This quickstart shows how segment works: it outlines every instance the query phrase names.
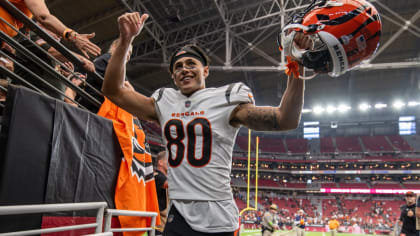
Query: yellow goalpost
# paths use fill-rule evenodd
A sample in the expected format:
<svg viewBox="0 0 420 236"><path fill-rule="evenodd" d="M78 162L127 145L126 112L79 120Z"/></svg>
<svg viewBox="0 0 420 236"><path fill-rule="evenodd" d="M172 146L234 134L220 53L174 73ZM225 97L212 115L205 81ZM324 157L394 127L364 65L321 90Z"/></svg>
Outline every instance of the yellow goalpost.
<svg viewBox="0 0 420 236"><path fill-rule="evenodd" d="M248 169L247 188L247 203L246 208L240 211L240 215L242 215L245 211L256 210L258 209L258 160L258 154L259 138L257 135L256 139L256 161L255 166L256 170L255 181L255 203L254 208L250 208L250 196L249 198L250 190L250 183L251 163L251 131L249 128L248 133Z"/></svg>

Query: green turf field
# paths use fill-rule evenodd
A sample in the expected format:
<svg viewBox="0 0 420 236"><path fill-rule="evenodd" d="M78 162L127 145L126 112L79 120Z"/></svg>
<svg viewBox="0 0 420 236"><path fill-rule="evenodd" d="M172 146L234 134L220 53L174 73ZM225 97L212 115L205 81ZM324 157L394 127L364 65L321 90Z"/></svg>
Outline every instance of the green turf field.
<svg viewBox="0 0 420 236"><path fill-rule="evenodd" d="M241 236L261 236L261 231L259 230L246 230L239 235ZM332 235L328 232L305 232L305 236L329 236ZM293 232L287 233L284 231L277 231L272 235L274 236L278 235L283 236L281 235L288 236L294 236L295 234L291 233ZM337 233L337 236L365 236L369 234L359 234L341 233Z"/></svg>

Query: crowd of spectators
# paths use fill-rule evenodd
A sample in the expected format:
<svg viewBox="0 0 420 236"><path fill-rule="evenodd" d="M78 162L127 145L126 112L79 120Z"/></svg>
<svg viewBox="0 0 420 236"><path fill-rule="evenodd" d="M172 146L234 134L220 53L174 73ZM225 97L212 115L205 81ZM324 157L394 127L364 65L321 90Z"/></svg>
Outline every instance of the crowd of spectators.
<svg viewBox="0 0 420 236"><path fill-rule="evenodd" d="M370 163L367 159L363 163L354 161L353 163L348 161L336 162L319 162L315 161L311 162L307 162L303 161L296 163L296 161L286 160L270 160L260 159L258 167L259 169L280 170L346 170L350 169L359 170L413 170L420 169L420 164L417 160L405 159L401 160L401 159L396 158L391 161L383 160L385 161L372 160ZM233 158L232 168L248 168L248 160L245 158ZM255 159L250 164L250 169L255 169Z"/></svg>
<svg viewBox="0 0 420 236"><path fill-rule="evenodd" d="M295 215L298 210L303 209L307 220L307 226L318 227L327 227L330 220L335 216L340 223L339 231L351 232L359 229L371 234L375 231L391 232L400 214L400 208L403 204L402 197L367 197L361 198L355 195L346 196L342 195L316 195L312 196L302 195L284 195L284 193L278 193L270 191L259 191L258 196L258 210L245 211L242 215L242 220L246 225L247 228L258 228L261 222L261 217L271 204L276 203L279 208L277 218L280 228L292 228ZM234 195L237 202L246 202L246 192L234 189ZM251 192L250 198L252 204L255 198L255 194Z"/></svg>
<svg viewBox="0 0 420 236"><path fill-rule="evenodd" d="M7 87L11 84L24 86L51 97L79 107L79 104L93 112L97 112L100 104L95 104L92 100L80 97L78 91L85 90L87 94L102 103L103 97L100 92L102 81L98 76L89 76L94 74L104 76L106 65L112 51L112 44L108 52L101 55L101 49L91 41L95 37L95 33L85 34L80 34L75 30L68 28L55 16L51 13L43 0L14 0L10 2L29 18L31 18L38 27L57 42L61 42L77 51L71 53L75 57L69 58L61 54L59 50L48 43L48 39L36 30L37 34L31 30L34 26L25 25L16 18L4 8L0 6L0 14L4 20L0 22L0 29L6 36L10 37L9 41L2 41L0 51L0 66L9 70L0 72L0 102L4 102L7 94ZM11 75L11 71L24 80ZM75 89L78 86L81 90ZM23 49L19 49L21 45Z"/></svg>

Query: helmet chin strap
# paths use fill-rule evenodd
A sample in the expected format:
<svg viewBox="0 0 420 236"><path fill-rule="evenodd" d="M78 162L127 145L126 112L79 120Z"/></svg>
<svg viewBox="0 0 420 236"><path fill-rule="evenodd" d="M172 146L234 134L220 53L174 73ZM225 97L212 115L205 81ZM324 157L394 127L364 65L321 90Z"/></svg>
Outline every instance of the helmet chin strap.
<svg viewBox="0 0 420 236"><path fill-rule="evenodd" d="M280 39L279 40L280 45L282 45L285 55L290 57L295 60L300 61L304 52L301 51L294 47L294 39L296 32L294 29L298 28L306 32L309 28L306 26L299 24L290 24L284 27L279 35ZM291 32L286 35L286 33L289 29L293 29Z"/></svg>
<svg viewBox="0 0 420 236"><path fill-rule="evenodd" d="M294 38L297 32L296 29L299 29L306 33L310 28L301 24L289 24L283 28L279 35L278 42L282 45L285 56L289 57L293 60L304 66L306 68L313 69L315 74L328 72L331 77L338 77L347 71L348 67L348 61L345 50L337 38L328 32L321 31L316 33L318 36L327 47L324 51L318 51L302 50L296 47L294 42ZM310 79L315 76L310 76L308 77L299 77L302 79ZM329 60L330 65L326 64ZM331 67L330 71L327 69Z"/></svg>
<svg viewBox="0 0 420 236"><path fill-rule="evenodd" d="M314 74L309 76L305 76L306 72L306 71L307 70L304 66L303 75L301 75L300 74L299 79L305 80L309 80L315 78L318 74L319 73L314 72Z"/></svg>
<svg viewBox="0 0 420 236"><path fill-rule="evenodd" d="M294 39L296 32L295 28L303 30L304 31L308 31L309 29L308 27L301 24L289 24L283 28L280 34L278 40L280 46L281 44L285 54L285 55L296 61L300 62L302 61L302 57L305 52L296 48L294 45ZM312 74L314 75L309 76L305 76L299 75L299 79L306 80L308 80L313 78L318 74L316 73ZM286 32L291 29L293 29L291 32L286 35ZM304 68L304 73L302 74L305 74L306 68Z"/></svg>

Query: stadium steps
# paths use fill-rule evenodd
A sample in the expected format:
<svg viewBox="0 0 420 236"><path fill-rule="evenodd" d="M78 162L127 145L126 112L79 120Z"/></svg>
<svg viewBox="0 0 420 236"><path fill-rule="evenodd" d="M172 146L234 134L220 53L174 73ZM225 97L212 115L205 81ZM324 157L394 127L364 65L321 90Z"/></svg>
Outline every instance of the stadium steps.
<svg viewBox="0 0 420 236"><path fill-rule="evenodd" d="M420 149L420 136L416 135L410 135L408 136L401 136L414 150L419 151Z"/></svg>
<svg viewBox="0 0 420 236"><path fill-rule="evenodd" d="M312 153L318 153L322 152L320 150L320 139L316 138L317 139L309 139L308 142L309 152Z"/></svg>
<svg viewBox="0 0 420 236"><path fill-rule="evenodd" d="M282 139L283 144L285 148L287 154L289 151L289 149L287 143L285 139Z"/></svg>
<svg viewBox="0 0 420 236"><path fill-rule="evenodd" d="M314 207L315 205L316 210L315 211L319 213L322 213L322 201L321 199L311 198L310 197L310 202Z"/></svg>
<svg viewBox="0 0 420 236"><path fill-rule="evenodd" d="M398 150L390 140L388 136L384 136L385 139L387 143L391 146L394 151L398 151L399 149Z"/></svg>
<svg viewBox="0 0 420 236"><path fill-rule="evenodd" d="M337 196L336 195L336 200L338 208L340 212L344 212L343 209L343 205L341 199Z"/></svg>
<svg viewBox="0 0 420 236"><path fill-rule="evenodd" d="M336 140L334 136L331 137L333 146L335 151L333 152L337 152L338 150Z"/></svg>
<svg viewBox="0 0 420 236"><path fill-rule="evenodd" d="M361 147L363 152L366 152L366 148L360 136L357 138L359 143Z"/></svg>
<svg viewBox="0 0 420 236"><path fill-rule="evenodd" d="M287 153L288 149L287 145L286 140L287 139L283 138L280 140L282 141L285 152Z"/></svg>

